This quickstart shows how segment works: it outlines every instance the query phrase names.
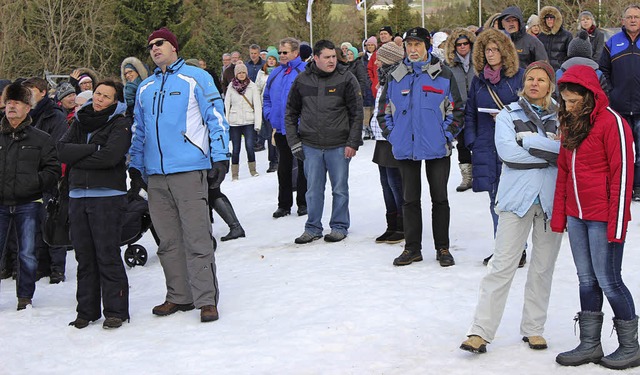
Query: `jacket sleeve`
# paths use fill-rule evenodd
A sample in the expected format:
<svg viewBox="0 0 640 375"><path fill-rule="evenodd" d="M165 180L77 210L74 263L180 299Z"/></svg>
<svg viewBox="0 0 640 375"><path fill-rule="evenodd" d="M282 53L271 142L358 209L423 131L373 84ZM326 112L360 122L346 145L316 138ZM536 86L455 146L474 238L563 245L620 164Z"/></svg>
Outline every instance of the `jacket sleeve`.
<svg viewBox="0 0 640 375"><path fill-rule="evenodd" d="M537 134L536 135L524 137L522 140L522 147L532 155L545 160L551 165L555 166L557 162L558 156L560 149L560 141L556 140Z"/></svg>
<svg viewBox="0 0 640 375"><path fill-rule="evenodd" d="M262 98L263 112L264 118L270 122L270 116L272 105L270 87L269 83L274 77L275 68L267 78L263 90Z"/></svg>
<svg viewBox="0 0 640 375"><path fill-rule="evenodd" d="M43 146L41 153L38 175L42 191L46 192L56 187L61 175L61 167L58 159L55 145L53 141L50 137L47 137L46 141Z"/></svg>
<svg viewBox="0 0 640 375"><path fill-rule="evenodd" d="M598 28L596 34L595 38L594 49L592 59L597 62L600 61L601 56L602 56L604 45L604 33L599 29Z"/></svg>
<svg viewBox="0 0 640 375"><path fill-rule="evenodd" d="M361 93L364 95L365 91L370 84L370 80L368 79L368 75L366 69L362 63L359 60L355 62L356 68L355 70L356 74L357 81L358 81Z"/></svg>
<svg viewBox="0 0 640 375"><path fill-rule="evenodd" d="M569 173L569 168L567 160L571 152L564 148L561 148L557 163L558 167L558 171L554 196L553 210L552 212L550 225L553 232L563 233L567 225L566 206L566 199L567 195L566 186Z"/></svg>
<svg viewBox="0 0 640 375"><path fill-rule="evenodd" d="M465 108L464 137L464 143L466 147L472 150L474 144L477 136L477 129L478 123L477 119L478 115L477 108L477 100L476 93L478 89L479 79L475 75L469 89L468 96Z"/></svg>
<svg viewBox="0 0 640 375"><path fill-rule="evenodd" d="M262 101L260 93L260 89L255 83L252 92L252 103L254 107L254 127L258 132L261 128L262 124Z"/></svg>
<svg viewBox="0 0 640 375"><path fill-rule="evenodd" d="M224 98L224 106L225 112L224 110L225 115L227 118L228 119L230 113L231 105L232 100L233 92L230 92L227 88L227 93Z"/></svg>
<svg viewBox="0 0 640 375"><path fill-rule="evenodd" d="M378 113L376 114L376 118L379 126L382 131L383 136L387 139L389 134L392 130L394 126L393 117L393 107L388 96L388 93L390 82L387 82L384 86L379 89L382 90L379 101L378 106Z"/></svg>
<svg viewBox="0 0 640 375"><path fill-rule="evenodd" d="M611 126L606 127L604 135L604 145L609 167L608 187L609 193L608 222L608 228L607 233L608 241L622 243L625 239L628 222L631 218L630 209L634 175L634 163L633 138L630 128L622 118L618 118L617 122Z"/></svg>
<svg viewBox="0 0 640 375"><path fill-rule="evenodd" d="M130 160L129 165L130 168L134 168L141 172L143 176L146 174L144 167L144 157L145 129L143 121L142 122L143 116L141 102L140 88L139 87L136 97L136 102L134 108L134 119L131 130L132 134L131 145L129 151Z"/></svg>
<svg viewBox="0 0 640 375"><path fill-rule="evenodd" d="M533 41L534 55L535 61L543 60L548 62L549 60L546 50L544 46L541 41L537 38L533 37Z"/></svg>
<svg viewBox="0 0 640 375"><path fill-rule="evenodd" d="M130 120L124 116L122 119L118 119L116 124L114 124L113 128L110 132L107 139L106 144L100 146L90 155L76 162L73 166L77 168L86 169L110 169L117 165L123 158L131 144L131 139ZM93 143L91 146L95 146Z"/></svg>
<svg viewBox="0 0 640 375"><path fill-rule="evenodd" d="M207 74L200 77L206 81L195 86L195 97L198 103L202 118L209 131L211 159L213 162L227 160L229 159L229 125L224 114L224 105L220 94L214 84L210 75Z"/></svg>
<svg viewBox="0 0 640 375"><path fill-rule="evenodd" d="M57 142L65 134L68 129L68 124L65 116L62 112L56 111L56 115L50 119L51 123L48 132L52 138L53 142Z"/></svg>
<svg viewBox="0 0 640 375"><path fill-rule="evenodd" d="M611 39L605 43L602 51L600 59L598 60L600 71L605 75L609 82L612 82L611 75L611 62L610 47Z"/></svg>
<svg viewBox="0 0 640 375"><path fill-rule="evenodd" d="M89 144L82 142L78 139L78 125L77 121L74 121L71 126L57 143L57 147L58 157L62 163L64 163L70 166L74 166L79 161L95 152L97 148L97 144Z"/></svg>
<svg viewBox="0 0 640 375"><path fill-rule="evenodd" d="M464 121L464 104L462 101L462 97L460 93L458 85L453 74L449 70L450 78L449 76L450 94L447 101L445 103L446 114L445 129L445 133L450 143L454 141L455 138L462 129Z"/></svg>
<svg viewBox="0 0 640 375"><path fill-rule="evenodd" d="M369 60L367 66L367 71L371 85L372 94L375 98L377 95L377 90L375 86L377 85L379 80L378 77L377 67L375 63L375 62L377 58L377 51L374 51Z"/></svg>
<svg viewBox="0 0 640 375"><path fill-rule="evenodd" d="M300 75L297 76L291 87L286 104L285 122L286 136L289 146L292 147L301 142L301 141L298 135L298 125L302 109L302 98L298 90L298 82Z"/></svg>
<svg viewBox="0 0 640 375"><path fill-rule="evenodd" d="M361 87L356 77L348 71L346 74L347 85L347 89L345 93L345 101L349 114L349 136L346 145L347 146L357 150L363 143L362 137L363 117L363 100Z"/></svg>
<svg viewBox="0 0 640 375"><path fill-rule="evenodd" d="M505 107L496 117L495 142L498 155L504 164L513 169L534 169L545 168L549 166L547 161L532 155L516 142L516 132L510 114Z"/></svg>

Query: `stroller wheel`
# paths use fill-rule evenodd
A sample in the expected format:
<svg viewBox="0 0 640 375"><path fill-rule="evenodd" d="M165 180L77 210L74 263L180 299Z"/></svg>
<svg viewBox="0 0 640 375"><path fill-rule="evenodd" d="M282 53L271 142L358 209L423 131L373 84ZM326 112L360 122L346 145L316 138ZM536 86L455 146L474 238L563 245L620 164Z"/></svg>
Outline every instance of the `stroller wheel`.
<svg viewBox="0 0 640 375"><path fill-rule="evenodd" d="M148 254L146 250L143 246L137 244L133 244L128 246L124 253L124 260L127 265L131 267L135 267L137 265L144 266L147 261Z"/></svg>

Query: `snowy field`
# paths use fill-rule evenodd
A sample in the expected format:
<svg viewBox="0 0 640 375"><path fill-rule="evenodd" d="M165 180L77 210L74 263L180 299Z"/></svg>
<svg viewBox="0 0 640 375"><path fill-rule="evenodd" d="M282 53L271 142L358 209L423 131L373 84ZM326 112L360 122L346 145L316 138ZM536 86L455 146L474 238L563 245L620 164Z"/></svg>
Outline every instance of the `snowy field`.
<svg viewBox="0 0 640 375"><path fill-rule="evenodd" d="M574 348L577 343L572 319L579 308L577 280L566 235L557 264L545 336L549 344L548 350L534 351L521 341L519 328L527 266L517 271L501 327L485 355L474 355L458 349L471 322L480 280L486 270L481 259L491 253L493 244L488 193L455 192L460 176L454 153L449 185L451 212L450 246L457 265L442 269L435 260L430 227L430 204L427 185L423 181L424 261L405 267L393 267L392 260L402 252L402 245L375 244L373 240L385 230L384 209L376 166L370 161L374 143L368 140L350 163L351 229L345 241L332 244L320 240L307 245L294 245L293 240L303 232L305 217L291 216L275 220L271 216L277 205L277 174L266 174L266 152L257 153L259 177L250 178L243 150L239 182L225 181L222 187L234 206L248 237L219 244L216 259L221 296L219 305L220 321L200 324L199 311L181 312L164 318L151 315L152 306L163 302L165 295L164 279L150 232L139 242L150 250L147 266L129 269L131 322L116 330L102 330L102 319L81 330L66 325L75 318L76 262L72 252L67 253L67 282L51 286L46 278L38 282L32 309L16 312L15 281L3 279L0 290L0 374L479 374L603 374L612 371L593 364L564 369L553 361L557 353ZM637 302L640 295L640 205L635 203L622 273ZM604 349L606 354L617 348L610 307L605 302ZM229 229L216 215L213 233L218 240ZM329 232L330 195L325 203L325 233ZM624 372L640 374L640 368Z"/></svg>

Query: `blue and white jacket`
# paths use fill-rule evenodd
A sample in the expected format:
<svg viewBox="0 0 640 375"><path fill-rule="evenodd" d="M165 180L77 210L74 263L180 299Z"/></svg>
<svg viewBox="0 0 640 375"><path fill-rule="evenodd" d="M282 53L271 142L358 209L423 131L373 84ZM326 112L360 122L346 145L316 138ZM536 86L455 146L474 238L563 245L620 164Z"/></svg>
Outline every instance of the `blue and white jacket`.
<svg viewBox="0 0 640 375"><path fill-rule="evenodd" d="M534 203L540 203L548 220L552 213L557 171L557 160L560 148L560 140L555 139L558 124L555 103L546 111L539 115L523 97L519 100L504 107L496 117L495 143L498 154L503 163L497 194L496 210L511 212L522 218Z"/></svg>
<svg viewBox="0 0 640 375"><path fill-rule="evenodd" d="M623 26L622 31L612 36L606 43L599 62L600 69L610 82L612 89L608 94L612 108L621 114L626 115L636 114L640 113L640 97L637 90L640 85L640 48L638 45L640 42L640 37L637 37L635 41L631 40Z"/></svg>
<svg viewBox="0 0 640 375"><path fill-rule="evenodd" d="M224 104L211 76L204 70L186 65L181 57L164 71L157 67L152 75L139 84L134 111L134 123L132 131L132 144L130 150L131 161L130 166L141 171L143 175L167 174L210 169L212 162L229 159L228 136L229 125L224 115Z"/></svg>
<svg viewBox="0 0 640 375"><path fill-rule="evenodd" d="M286 108L288 95L292 85L298 74L304 71L307 65L298 57L285 65L281 65L276 68L269 74L266 85L263 92L263 110L264 118L268 120L277 133L286 135L285 118Z"/></svg>

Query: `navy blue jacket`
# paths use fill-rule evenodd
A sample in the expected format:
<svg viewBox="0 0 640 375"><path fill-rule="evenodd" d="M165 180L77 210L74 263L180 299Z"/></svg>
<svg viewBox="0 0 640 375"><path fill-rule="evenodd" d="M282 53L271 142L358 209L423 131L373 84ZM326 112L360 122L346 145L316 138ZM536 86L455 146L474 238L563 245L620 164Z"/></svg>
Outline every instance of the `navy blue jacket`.
<svg viewBox="0 0 640 375"><path fill-rule="evenodd" d="M640 85L640 49L638 46L639 37L632 41L623 27L621 32L614 35L606 42L599 64L601 70L610 82L612 89L609 95L611 107L618 112L624 115L640 113L640 97L637 90Z"/></svg>

